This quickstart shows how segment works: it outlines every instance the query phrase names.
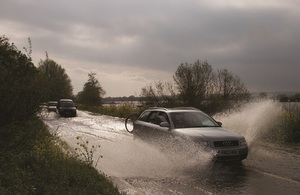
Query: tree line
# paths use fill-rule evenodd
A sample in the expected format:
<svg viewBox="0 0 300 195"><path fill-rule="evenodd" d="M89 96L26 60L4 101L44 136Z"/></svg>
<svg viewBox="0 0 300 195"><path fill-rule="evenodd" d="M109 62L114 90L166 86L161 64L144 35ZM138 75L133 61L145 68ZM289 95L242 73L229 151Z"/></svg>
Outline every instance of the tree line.
<svg viewBox="0 0 300 195"><path fill-rule="evenodd" d="M217 112L231 107L236 104L250 99L250 94L244 84L239 77L226 69L216 70L206 61L197 60L193 64L183 63L179 65L173 77L174 83L159 81L151 85L142 88L141 96L146 97L146 101L143 103L153 106L163 106L167 107L182 106L188 106L195 107L210 113Z"/></svg>
<svg viewBox="0 0 300 195"><path fill-rule="evenodd" d="M44 60L40 60L37 67L33 64L31 56L32 50L31 40L28 38L29 49L24 47L25 53L22 53L13 43L9 43L9 39L4 36L0 36L0 98L1 102L0 107L0 125L6 124L14 121L25 120L29 117L34 115L39 109L42 102L46 102L52 100L58 100L62 98L69 98L73 99L78 103L88 106L101 106L103 102L103 98L105 91L96 77L96 73L92 72L88 73L88 79L83 88L75 97L73 94L73 88L71 81L64 68L49 57L47 51ZM206 111L213 112L226 108L239 101L247 100L250 96L248 91L238 76L235 75L226 69L218 70L214 70L211 65L204 61L197 60L193 64L183 63L179 65L173 77L174 83L159 81L144 87L141 89L140 100L143 105L148 106L164 106L168 107L177 106L191 106L199 108Z"/></svg>

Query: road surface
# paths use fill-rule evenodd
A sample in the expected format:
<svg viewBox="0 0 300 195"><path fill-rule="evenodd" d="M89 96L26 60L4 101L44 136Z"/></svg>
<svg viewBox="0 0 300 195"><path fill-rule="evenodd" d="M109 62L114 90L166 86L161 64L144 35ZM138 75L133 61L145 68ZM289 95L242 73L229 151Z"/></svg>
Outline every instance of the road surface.
<svg viewBox="0 0 300 195"><path fill-rule="evenodd" d="M44 121L49 127L51 133L58 136L69 145L71 149L80 148L77 143L83 141L91 149L94 146L99 146L94 153L93 164L98 170L108 175L112 180L116 182L120 190L128 194L169 195L188 195L211 194L273 194L300 195L300 153L299 149L287 149L271 144L262 144L262 142L256 142L249 137L251 147L248 158L241 163L237 164L215 164L210 162L211 158L210 154L200 152L196 152L187 145L179 150L176 148L163 152L158 148L133 138L133 136L124 129L124 119L117 118L108 116L94 115L88 112L78 111L78 116L73 118L64 118L60 117L55 113L44 114Z"/></svg>

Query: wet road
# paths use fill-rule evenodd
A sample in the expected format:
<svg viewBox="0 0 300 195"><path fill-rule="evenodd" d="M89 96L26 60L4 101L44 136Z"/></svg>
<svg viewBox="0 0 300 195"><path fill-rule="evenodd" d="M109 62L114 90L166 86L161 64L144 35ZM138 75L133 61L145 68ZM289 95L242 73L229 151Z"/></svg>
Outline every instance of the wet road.
<svg viewBox="0 0 300 195"><path fill-rule="evenodd" d="M239 164L214 164L210 162L211 156L202 152L196 153L193 151L179 151L176 149L164 152L152 145L133 139L133 136L125 131L123 119L106 116L98 116L90 114L86 112L78 111L78 117L70 118L60 118L54 112L44 116L44 121L49 126L52 133L57 135L63 140L73 149L77 148L78 139L75 138L79 136L81 140L89 141L88 147L102 145L96 151L94 155L95 162L99 155L103 156L99 161L96 168L114 179L120 180L125 184L119 186L120 190L129 194L169 195L220 194L300 194L300 153L299 148L294 150L281 148L275 145L261 143L253 141L253 136L248 138L251 142L251 150L248 158Z"/></svg>

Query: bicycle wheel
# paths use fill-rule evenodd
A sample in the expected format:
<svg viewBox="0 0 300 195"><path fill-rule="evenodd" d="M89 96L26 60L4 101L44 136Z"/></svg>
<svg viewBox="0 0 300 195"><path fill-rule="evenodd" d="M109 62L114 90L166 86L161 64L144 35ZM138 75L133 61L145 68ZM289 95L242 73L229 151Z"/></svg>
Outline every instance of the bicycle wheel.
<svg viewBox="0 0 300 195"><path fill-rule="evenodd" d="M137 121L138 116L137 114L133 114L129 116L125 119L125 126L126 130L130 133L132 133L133 129L133 124L136 119Z"/></svg>

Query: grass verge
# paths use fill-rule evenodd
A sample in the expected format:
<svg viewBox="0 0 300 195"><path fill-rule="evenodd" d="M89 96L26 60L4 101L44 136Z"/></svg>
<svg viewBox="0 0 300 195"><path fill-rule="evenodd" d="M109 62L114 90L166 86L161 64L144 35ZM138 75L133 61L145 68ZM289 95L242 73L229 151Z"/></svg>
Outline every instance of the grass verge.
<svg viewBox="0 0 300 195"><path fill-rule="evenodd" d="M300 113L298 112L293 112L283 111L271 128L265 136L265 138L271 142L281 144L292 146L300 146Z"/></svg>
<svg viewBox="0 0 300 195"><path fill-rule="evenodd" d="M28 121L0 127L0 194L84 194L93 194L114 195L120 194L117 189L106 177L91 166L75 157L71 155L66 154L57 143L55 137L50 134L42 121L36 118L34 118Z"/></svg>
<svg viewBox="0 0 300 195"><path fill-rule="evenodd" d="M142 108L135 106L126 105L116 106L93 106L95 107L91 106L78 105L78 109L87 111L98 114L107 115L121 118L125 118L132 114L139 113L142 109Z"/></svg>

